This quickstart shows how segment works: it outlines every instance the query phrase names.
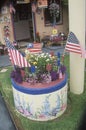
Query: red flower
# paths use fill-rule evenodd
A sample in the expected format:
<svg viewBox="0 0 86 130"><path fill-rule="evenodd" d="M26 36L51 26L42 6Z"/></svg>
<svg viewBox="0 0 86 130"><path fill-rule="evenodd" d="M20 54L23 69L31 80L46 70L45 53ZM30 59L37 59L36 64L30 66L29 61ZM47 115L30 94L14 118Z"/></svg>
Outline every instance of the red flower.
<svg viewBox="0 0 86 130"><path fill-rule="evenodd" d="M54 56L54 51L52 51L50 52L51 56Z"/></svg>
<svg viewBox="0 0 86 130"><path fill-rule="evenodd" d="M51 71L52 67L52 65L51 64L47 64L46 66L46 70L49 71Z"/></svg>
<svg viewBox="0 0 86 130"><path fill-rule="evenodd" d="M23 70L21 70L21 75L23 79L25 76L25 71Z"/></svg>

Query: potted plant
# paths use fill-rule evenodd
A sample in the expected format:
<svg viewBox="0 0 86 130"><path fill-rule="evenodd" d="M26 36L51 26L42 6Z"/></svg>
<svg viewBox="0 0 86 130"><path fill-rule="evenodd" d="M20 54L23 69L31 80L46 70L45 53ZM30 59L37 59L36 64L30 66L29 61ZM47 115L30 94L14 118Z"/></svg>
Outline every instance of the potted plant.
<svg viewBox="0 0 86 130"><path fill-rule="evenodd" d="M58 117L66 110L67 104L67 77L65 71L66 73L66 68L61 61L61 57L59 52L56 57L53 52L49 54L49 53L32 54L27 51L26 52L26 58L30 65L29 67L25 68L20 68L17 66L14 67L16 68L12 71L11 75L11 79L13 91L14 100L15 106L18 111L19 112L26 117L32 120L36 120L43 121L54 119Z"/></svg>

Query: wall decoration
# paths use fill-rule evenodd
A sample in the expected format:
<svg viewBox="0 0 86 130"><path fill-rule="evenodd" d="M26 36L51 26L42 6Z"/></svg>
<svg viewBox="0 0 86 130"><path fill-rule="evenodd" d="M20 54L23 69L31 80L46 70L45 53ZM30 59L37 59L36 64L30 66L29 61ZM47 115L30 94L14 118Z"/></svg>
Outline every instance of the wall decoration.
<svg viewBox="0 0 86 130"><path fill-rule="evenodd" d="M4 23L4 17L1 16L0 19L0 23Z"/></svg>
<svg viewBox="0 0 86 130"><path fill-rule="evenodd" d="M4 15L0 17L0 23L10 23L10 15Z"/></svg>
<svg viewBox="0 0 86 130"><path fill-rule="evenodd" d="M52 33L54 35L56 35L58 32L59 31L55 28L53 28Z"/></svg>
<svg viewBox="0 0 86 130"><path fill-rule="evenodd" d="M42 8L38 8L37 6L36 13L40 15L42 12Z"/></svg>
<svg viewBox="0 0 86 130"><path fill-rule="evenodd" d="M11 20L9 15L5 15L4 18L4 22L9 23L10 23Z"/></svg>
<svg viewBox="0 0 86 130"><path fill-rule="evenodd" d="M4 25L3 32L4 30L4 35L6 38L10 36L10 29L8 25L6 25L5 27Z"/></svg>
<svg viewBox="0 0 86 130"><path fill-rule="evenodd" d="M7 14L8 13L8 9L7 6L3 6L1 9L1 14Z"/></svg>

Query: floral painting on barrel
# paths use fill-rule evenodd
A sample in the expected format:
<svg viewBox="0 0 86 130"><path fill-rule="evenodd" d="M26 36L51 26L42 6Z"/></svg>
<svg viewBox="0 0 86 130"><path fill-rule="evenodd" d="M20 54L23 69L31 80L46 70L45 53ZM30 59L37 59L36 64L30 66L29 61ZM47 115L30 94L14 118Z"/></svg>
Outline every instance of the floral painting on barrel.
<svg viewBox="0 0 86 130"><path fill-rule="evenodd" d="M61 115L65 110L67 106L67 89L65 86L63 89L58 91L59 92L55 92L52 94L49 93L49 94L40 95L35 97L35 98L31 95L26 94L19 92L17 92L15 88L13 88L14 92L13 90L15 96L14 97L15 105L17 110L23 115L28 118L35 120L47 120L56 118L56 117Z"/></svg>

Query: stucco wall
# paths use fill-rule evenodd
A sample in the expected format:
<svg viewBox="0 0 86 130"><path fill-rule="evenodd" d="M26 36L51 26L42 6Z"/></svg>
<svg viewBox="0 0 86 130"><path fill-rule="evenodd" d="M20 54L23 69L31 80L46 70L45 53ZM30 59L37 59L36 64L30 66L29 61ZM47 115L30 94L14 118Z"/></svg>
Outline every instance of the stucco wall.
<svg viewBox="0 0 86 130"><path fill-rule="evenodd" d="M35 14L36 24L36 31L39 32L40 36L43 37L44 35L48 35L52 34L52 31L53 27L51 26L45 26L44 23L44 15L43 8L40 14L35 13L37 14ZM68 21L68 10L67 6L64 6L63 9L63 23L60 25L55 26L57 27L58 33L61 32L65 32L63 33L67 34L69 29L68 26L69 28Z"/></svg>
<svg viewBox="0 0 86 130"><path fill-rule="evenodd" d="M13 25L11 15L9 11L9 8L5 6L2 8L4 8L4 12L1 11L0 14L0 42L3 44L5 44L5 40L4 39L7 35L6 36L7 33L6 32L8 32L8 36L10 40L10 41L14 41L14 36ZM7 31L7 30L8 30L9 31Z"/></svg>

